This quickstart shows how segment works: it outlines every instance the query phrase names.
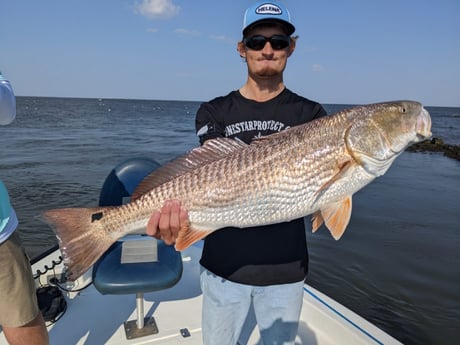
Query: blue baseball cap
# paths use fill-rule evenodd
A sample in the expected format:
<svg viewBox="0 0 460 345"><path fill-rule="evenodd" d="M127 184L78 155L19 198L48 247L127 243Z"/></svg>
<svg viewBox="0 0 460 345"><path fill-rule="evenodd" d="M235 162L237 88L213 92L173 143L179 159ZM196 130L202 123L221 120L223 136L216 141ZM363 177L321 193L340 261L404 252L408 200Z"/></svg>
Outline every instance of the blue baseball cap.
<svg viewBox="0 0 460 345"><path fill-rule="evenodd" d="M289 12L285 6L279 3L275 2L259 1L247 9L244 16L243 25L243 35L245 35L249 28L262 23L279 23L283 25L286 30L286 34L291 35L295 31L295 27L291 22L291 17Z"/></svg>

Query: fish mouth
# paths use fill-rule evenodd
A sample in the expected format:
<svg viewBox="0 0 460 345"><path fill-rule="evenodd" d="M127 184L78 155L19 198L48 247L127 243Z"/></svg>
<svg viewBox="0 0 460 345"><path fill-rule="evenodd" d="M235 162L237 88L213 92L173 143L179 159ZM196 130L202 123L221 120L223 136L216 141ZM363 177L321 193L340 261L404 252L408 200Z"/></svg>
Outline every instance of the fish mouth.
<svg viewBox="0 0 460 345"><path fill-rule="evenodd" d="M415 127L417 138L420 140L431 138L432 134L431 129L432 122L431 121L431 117L428 111L424 108L422 108L416 122L416 129Z"/></svg>

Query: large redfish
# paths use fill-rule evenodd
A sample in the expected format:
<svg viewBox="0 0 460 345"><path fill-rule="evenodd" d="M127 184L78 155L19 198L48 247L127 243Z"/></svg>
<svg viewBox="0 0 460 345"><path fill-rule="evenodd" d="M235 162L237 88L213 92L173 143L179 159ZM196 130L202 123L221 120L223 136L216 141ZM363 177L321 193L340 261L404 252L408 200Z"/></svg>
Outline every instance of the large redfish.
<svg viewBox="0 0 460 345"><path fill-rule="evenodd" d="M401 154L408 145L431 137L431 117L419 102L407 101L397 101L354 107L278 133L258 139L249 145L230 139L220 138L212 140L156 170L143 181L134 193L130 203L117 207L75 208L49 210L43 215L54 226L67 267L69 279L75 279L86 271L116 240L125 235L135 233L144 233L147 222L154 210L159 210L166 200L177 198L188 211L190 223L181 229L175 245L177 250L182 250L214 231L229 226L242 228L288 221L312 214L314 232L324 223L335 239L339 239L347 226L351 215L353 194L387 171L397 156Z"/></svg>

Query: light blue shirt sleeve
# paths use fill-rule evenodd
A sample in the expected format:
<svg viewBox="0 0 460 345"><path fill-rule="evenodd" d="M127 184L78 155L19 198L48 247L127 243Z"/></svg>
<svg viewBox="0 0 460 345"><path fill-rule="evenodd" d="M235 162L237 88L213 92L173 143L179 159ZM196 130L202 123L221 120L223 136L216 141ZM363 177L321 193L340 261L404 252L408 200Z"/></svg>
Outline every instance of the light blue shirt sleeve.
<svg viewBox="0 0 460 345"><path fill-rule="evenodd" d="M6 224L10 215L11 206L8 194L6 188L3 183L4 182L0 181L0 233Z"/></svg>
<svg viewBox="0 0 460 345"><path fill-rule="evenodd" d="M0 244L4 242L14 231L17 228L18 222L15 212L11 205L8 193L6 187L0 179ZM6 80L0 72L0 125L6 125L12 122L16 115L16 104L14 92L8 80Z"/></svg>
<svg viewBox="0 0 460 345"><path fill-rule="evenodd" d="M0 179L0 244L2 243L14 232L18 225L18 221L14 210L11 205L8 193L2 181Z"/></svg>
<svg viewBox="0 0 460 345"><path fill-rule="evenodd" d="M16 115L16 102L14 93L9 81L4 78L0 71L0 125L6 125L12 122Z"/></svg>

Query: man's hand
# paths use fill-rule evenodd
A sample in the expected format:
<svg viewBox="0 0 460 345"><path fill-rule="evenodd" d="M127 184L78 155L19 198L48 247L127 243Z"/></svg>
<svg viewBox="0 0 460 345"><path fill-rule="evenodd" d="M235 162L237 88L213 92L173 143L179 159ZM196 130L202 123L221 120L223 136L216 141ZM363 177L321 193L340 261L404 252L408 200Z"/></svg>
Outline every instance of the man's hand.
<svg viewBox="0 0 460 345"><path fill-rule="evenodd" d="M160 211L155 211L148 222L146 230L146 234L162 240L167 244L170 245L174 244L177 238L180 228L189 222L187 210L183 209L179 200L170 200L165 202Z"/></svg>

